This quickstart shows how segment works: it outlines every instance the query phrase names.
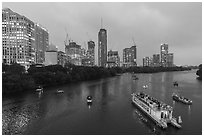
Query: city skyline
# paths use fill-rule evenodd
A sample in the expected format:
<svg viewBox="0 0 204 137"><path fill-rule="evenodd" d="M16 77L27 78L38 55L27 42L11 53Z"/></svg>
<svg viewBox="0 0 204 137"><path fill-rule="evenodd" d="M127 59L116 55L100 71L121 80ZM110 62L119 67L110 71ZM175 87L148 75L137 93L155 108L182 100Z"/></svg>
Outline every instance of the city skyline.
<svg viewBox="0 0 204 137"><path fill-rule="evenodd" d="M134 38L137 46L138 54L138 64L142 66L142 61L143 57L161 53L160 52L160 43L168 43L171 51L174 55L174 63L177 65L198 65L202 63L202 36L201 38L202 30L202 24L201 3L7 3L3 2L2 8L8 8L40 24L48 30L50 38L48 42L58 46L58 49L64 51L64 41L66 37L66 30L71 39L84 48L84 43L92 39L96 44L98 40L97 36L98 32L101 27L101 18L103 18L103 27L108 31L107 42L107 51L111 50L115 50L119 51L120 59L122 56L122 52L124 48L133 46L132 36ZM33 10L38 8L47 9L42 11L44 12ZM98 45L96 45L95 53L97 58ZM73 10L75 9L81 9L79 10ZM86 49L88 46L86 43Z"/></svg>

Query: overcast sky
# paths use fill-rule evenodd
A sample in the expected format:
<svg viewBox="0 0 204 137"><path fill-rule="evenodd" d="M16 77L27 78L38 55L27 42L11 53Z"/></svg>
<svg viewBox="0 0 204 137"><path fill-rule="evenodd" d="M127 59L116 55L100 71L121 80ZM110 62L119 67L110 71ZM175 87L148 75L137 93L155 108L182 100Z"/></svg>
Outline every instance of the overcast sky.
<svg viewBox="0 0 204 137"><path fill-rule="evenodd" d="M71 39L84 47L87 47L87 40L93 40L96 44L96 52L97 54L98 40L98 32L101 27L101 17L103 20L103 28L107 29L108 39L108 49L117 50L119 51L121 59L122 61L122 51L124 48L133 46L133 37L138 47L137 57L139 65L142 65L142 58L146 56L151 56L156 53L160 53L160 47L161 43L169 43L169 52L174 54L174 63L177 65L198 65L202 63L202 3L176 3L137 3L139 2L131 3L123 3L119 2L109 3L69 3L71 2L63 3L47 3L49 2L41 3L42 2L34 3L29 2L27 3L5 3L1 4L3 8L9 8L15 12L25 16L31 20L40 24L48 29L50 38L49 42L58 46L58 49L64 51L64 41L66 37L66 29Z"/></svg>

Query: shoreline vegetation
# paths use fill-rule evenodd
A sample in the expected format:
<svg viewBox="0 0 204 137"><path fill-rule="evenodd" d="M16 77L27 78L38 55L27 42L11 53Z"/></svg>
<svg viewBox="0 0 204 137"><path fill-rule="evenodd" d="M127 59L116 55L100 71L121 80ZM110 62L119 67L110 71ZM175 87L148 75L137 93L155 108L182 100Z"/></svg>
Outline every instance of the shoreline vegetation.
<svg viewBox="0 0 204 137"><path fill-rule="evenodd" d="M202 80L202 63L201 65L200 63L199 68L196 73L196 74L198 77L197 78L198 80Z"/></svg>
<svg viewBox="0 0 204 137"><path fill-rule="evenodd" d="M36 87L40 85L44 87L44 88L49 87L57 86L82 81L94 80L102 78L110 77L115 76L119 74L126 73L155 73L159 72L176 71L180 71L191 70L191 68L189 67L171 67L167 68L163 67L132 67L126 68L120 67L106 68L94 66L93 67L81 66L76 66L72 64L67 64L63 67L59 65L52 65L48 66L38 67L34 65L29 68L26 72L24 67L18 64L7 65L3 64L2 65L2 94L4 95L19 94L23 94L28 92L29 91L34 91ZM201 75L202 77L202 73L201 71Z"/></svg>

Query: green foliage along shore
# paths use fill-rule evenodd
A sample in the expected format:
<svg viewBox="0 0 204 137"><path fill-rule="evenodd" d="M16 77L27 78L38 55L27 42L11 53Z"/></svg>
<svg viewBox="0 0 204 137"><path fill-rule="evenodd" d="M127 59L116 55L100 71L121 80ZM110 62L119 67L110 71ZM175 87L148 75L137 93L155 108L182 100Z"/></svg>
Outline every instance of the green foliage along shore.
<svg viewBox="0 0 204 137"><path fill-rule="evenodd" d="M199 68L196 73L196 75L198 75L197 79L202 80L202 63L201 65L200 63Z"/></svg>
<svg viewBox="0 0 204 137"><path fill-rule="evenodd" d="M59 65L53 65L42 67L31 66L26 73L25 68L19 65L20 64L16 64L8 65L2 64L2 88L3 94L16 93L23 93L29 90L34 90L36 86L41 85L44 87L61 85L70 83L74 82L92 80L109 77L114 76L118 73L121 73L121 69L116 67L117 68L107 68L99 67L93 66L95 67L76 66L71 64L67 64L63 67Z"/></svg>
<svg viewBox="0 0 204 137"><path fill-rule="evenodd" d="M156 68L150 67L136 67L124 68L120 67L108 68L99 67L95 66L91 67L81 66L76 66L72 64L67 64L63 67L59 65L53 65L41 67L38 67L34 65L29 68L26 72L24 67L18 64L7 65L3 64L2 65L2 89L3 94L18 93L23 93L25 92L34 90L36 86L40 85L44 87L49 87L61 85L75 82L82 81L93 80L103 78L115 76L119 73L129 72L132 73L152 73L166 71L179 71L188 70L190 69L179 67L166 68L160 67Z"/></svg>

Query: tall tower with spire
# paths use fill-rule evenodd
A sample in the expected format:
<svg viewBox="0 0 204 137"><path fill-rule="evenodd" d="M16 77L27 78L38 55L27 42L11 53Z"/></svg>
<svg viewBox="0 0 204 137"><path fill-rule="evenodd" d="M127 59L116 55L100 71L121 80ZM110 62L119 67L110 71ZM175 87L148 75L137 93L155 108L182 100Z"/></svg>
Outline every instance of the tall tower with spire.
<svg viewBox="0 0 204 137"><path fill-rule="evenodd" d="M107 33L106 29L103 29L102 22L102 17L101 20L101 28L98 34L98 66L105 67L107 62Z"/></svg>

